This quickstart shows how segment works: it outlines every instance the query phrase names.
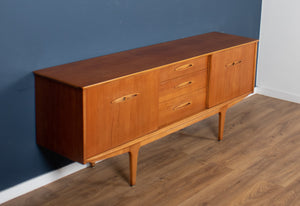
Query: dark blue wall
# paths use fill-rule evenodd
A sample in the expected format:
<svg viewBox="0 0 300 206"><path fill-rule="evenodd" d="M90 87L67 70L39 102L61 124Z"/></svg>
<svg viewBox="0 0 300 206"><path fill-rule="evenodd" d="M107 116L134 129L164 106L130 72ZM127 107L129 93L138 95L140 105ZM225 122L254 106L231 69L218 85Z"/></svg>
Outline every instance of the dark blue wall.
<svg viewBox="0 0 300 206"><path fill-rule="evenodd" d="M19 183L70 163L70 161L42 150L35 144L34 91L34 80L32 71L43 68L116 52L213 31L217 31L255 38L259 38L259 33L261 5L261 0L147 0L21 0L0 0L0 7L0 141L0 191Z"/></svg>

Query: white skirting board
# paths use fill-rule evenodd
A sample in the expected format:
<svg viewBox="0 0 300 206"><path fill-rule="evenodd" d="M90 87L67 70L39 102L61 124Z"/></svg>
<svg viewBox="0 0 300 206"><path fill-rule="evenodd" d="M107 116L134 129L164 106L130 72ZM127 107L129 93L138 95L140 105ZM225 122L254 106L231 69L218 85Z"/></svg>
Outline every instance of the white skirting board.
<svg viewBox="0 0 300 206"><path fill-rule="evenodd" d="M89 165L84 165L77 163L73 163L64 167L37 177L24 182L0 192L0 204L32 191L57 180L71 174L76 172L87 167ZM298 96L289 94L282 92L264 88L256 87L254 91L254 95L256 93L276 98L294 102L299 103L300 103L300 97ZM249 95L250 96L253 94Z"/></svg>
<svg viewBox="0 0 300 206"><path fill-rule="evenodd" d="M298 103L300 103L300 96L296 95L298 94L293 94L285 92L272 89L261 87L256 87L255 89L255 93L260 94L271 97L287 101Z"/></svg>
<svg viewBox="0 0 300 206"><path fill-rule="evenodd" d="M53 182L59 179L76 172L87 167L87 165L83 165L78 163L72 163L68 165L59 169L47 173L29 180L7 189L0 192L0 204L15 198L24 194L30 192L43 186Z"/></svg>

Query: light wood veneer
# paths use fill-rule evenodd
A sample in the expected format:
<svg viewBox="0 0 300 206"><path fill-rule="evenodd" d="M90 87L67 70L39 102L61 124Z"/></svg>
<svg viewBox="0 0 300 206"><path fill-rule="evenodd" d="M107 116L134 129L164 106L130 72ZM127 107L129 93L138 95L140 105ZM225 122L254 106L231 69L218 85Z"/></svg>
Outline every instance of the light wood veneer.
<svg viewBox="0 0 300 206"><path fill-rule="evenodd" d="M35 71L36 105L36 125L37 143L72 160L84 163L90 163L93 167L97 161L128 152L130 155L131 185L136 184L136 174L138 155L140 147L219 112L219 141L223 138L224 123L227 108L240 101L249 94L253 92L254 84L256 60L257 40L231 35L214 32L136 49Z"/></svg>

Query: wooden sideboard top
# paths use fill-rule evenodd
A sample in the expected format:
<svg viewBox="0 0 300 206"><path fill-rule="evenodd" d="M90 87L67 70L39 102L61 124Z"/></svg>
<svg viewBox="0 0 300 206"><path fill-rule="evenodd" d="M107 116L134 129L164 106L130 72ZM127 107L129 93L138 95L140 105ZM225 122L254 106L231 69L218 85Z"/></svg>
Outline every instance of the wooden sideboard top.
<svg viewBox="0 0 300 206"><path fill-rule="evenodd" d="M232 35L216 32L213 32L204 34L176 40L139 48L84 60L39 70L35 71L34 74L67 84L74 87L83 88L102 82L106 82L118 78L147 70L172 63L198 56L205 55L240 45L258 41L254 39Z"/></svg>

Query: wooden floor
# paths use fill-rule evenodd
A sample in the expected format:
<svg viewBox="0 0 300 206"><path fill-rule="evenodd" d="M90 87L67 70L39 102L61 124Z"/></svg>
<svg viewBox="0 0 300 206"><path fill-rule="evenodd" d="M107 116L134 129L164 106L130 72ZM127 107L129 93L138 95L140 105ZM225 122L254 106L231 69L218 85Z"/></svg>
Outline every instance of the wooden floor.
<svg viewBox="0 0 300 206"><path fill-rule="evenodd" d="M28 205L83 206L98 205L111 206L116 205L145 206L174 205L187 206L202 205L233 206L254 205L275 206L279 205L300 206L300 105L255 94L227 111L224 139L221 143L217 141L218 122L217 115L207 119L141 148L138 167L137 184L134 188L128 185L129 170L128 155L126 154L109 159L97 164L95 168L87 168L53 183L8 202L3 206L16 205Z"/></svg>

